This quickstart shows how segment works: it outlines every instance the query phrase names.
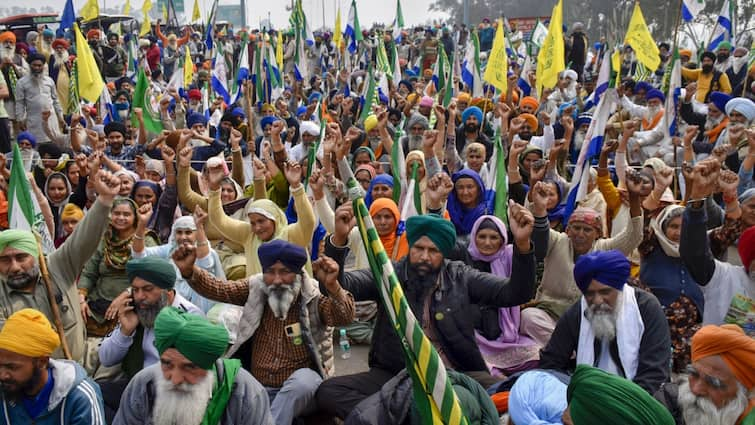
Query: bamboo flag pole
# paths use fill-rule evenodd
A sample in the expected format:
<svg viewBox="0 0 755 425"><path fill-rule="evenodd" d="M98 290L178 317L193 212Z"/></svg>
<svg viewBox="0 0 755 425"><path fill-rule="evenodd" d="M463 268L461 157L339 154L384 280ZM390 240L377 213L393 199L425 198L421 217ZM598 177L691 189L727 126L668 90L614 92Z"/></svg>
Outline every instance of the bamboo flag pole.
<svg viewBox="0 0 755 425"><path fill-rule="evenodd" d="M35 234L37 241L37 246L39 254L39 261L41 276L45 286L53 317L54 324L61 341L61 346L66 359L73 360L67 340L65 336L65 332L60 314L60 312L52 286L46 261L39 236Z"/></svg>

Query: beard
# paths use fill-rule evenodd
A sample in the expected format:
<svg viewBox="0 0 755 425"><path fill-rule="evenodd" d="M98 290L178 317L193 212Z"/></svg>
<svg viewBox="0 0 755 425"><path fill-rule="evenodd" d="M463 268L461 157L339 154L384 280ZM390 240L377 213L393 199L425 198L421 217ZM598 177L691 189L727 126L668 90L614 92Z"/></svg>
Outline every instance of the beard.
<svg viewBox="0 0 755 425"><path fill-rule="evenodd" d="M426 262L421 262L413 263L409 262L409 271L415 276L421 280L427 283L431 284L435 284L436 279L435 278L440 271L440 267L433 267L432 263Z"/></svg>
<svg viewBox="0 0 755 425"><path fill-rule="evenodd" d="M720 124L723 119L723 114L718 118L714 118L708 115L706 118L705 129L709 130L715 127Z"/></svg>
<svg viewBox="0 0 755 425"><path fill-rule="evenodd" d="M265 285L263 291L267 296L267 304L277 319L283 319L287 317L290 308L300 291L301 287L301 276L297 276L293 284L288 285L284 284L278 285Z"/></svg>
<svg viewBox="0 0 755 425"><path fill-rule="evenodd" d="M660 112L661 108L660 106L648 106L647 109L647 115L646 120L650 121Z"/></svg>
<svg viewBox="0 0 755 425"><path fill-rule="evenodd" d="M475 123L465 123L464 128L464 132L467 133L473 133L478 131L479 129L479 125Z"/></svg>
<svg viewBox="0 0 755 425"><path fill-rule="evenodd" d="M585 131L578 130L575 134L574 141L575 151L579 151L585 139L586 133Z"/></svg>
<svg viewBox="0 0 755 425"><path fill-rule="evenodd" d="M215 374L210 372L196 384L192 385L185 382L177 385L165 379L160 368L155 368L156 388L155 400L152 415L152 419L155 425L199 425L204 417L208 402L210 401L215 380Z"/></svg>
<svg viewBox="0 0 755 425"><path fill-rule="evenodd" d="M715 66L711 64L707 64L702 66L702 73L704 74L708 74L712 72L714 67Z"/></svg>
<svg viewBox="0 0 755 425"><path fill-rule="evenodd" d="M410 151L413 150L418 150L422 148L422 142L423 136L421 135L416 135L412 134L411 136L410 134L408 141Z"/></svg>
<svg viewBox="0 0 755 425"><path fill-rule="evenodd" d="M0 381L0 391L5 399L15 402L20 401L26 394L39 387L40 382L42 378L42 369L38 363L38 359L34 359L33 362L34 369L31 377L25 382L19 382L8 380Z"/></svg>
<svg viewBox="0 0 755 425"><path fill-rule="evenodd" d="M68 52L65 51L61 52L54 51L52 56L53 56L54 69L55 68L59 68L68 61Z"/></svg>
<svg viewBox="0 0 755 425"><path fill-rule="evenodd" d="M748 62L748 57L746 56L742 56L740 57L732 57L732 69L734 72L734 74L738 74L744 65L745 66Z"/></svg>
<svg viewBox="0 0 755 425"><path fill-rule="evenodd" d="M683 383L679 386L678 403L681 409L684 420L687 425L734 425L739 417L744 411L748 405L747 391L741 384L737 383L738 389L736 397L730 401L722 408L717 408L713 402L707 398L697 396L691 391L688 379L685 379Z"/></svg>
<svg viewBox="0 0 755 425"><path fill-rule="evenodd" d="M15 46L7 46L4 45L0 46L0 59L8 59L13 60L15 57Z"/></svg>
<svg viewBox="0 0 755 425"><path fill-rule="evenodd" d="M140 324L146 328L153 328L155 320L161 309L167 305L167 292L162 292L160 299L154 303L134 303L134 310L138 317Z"/></svg>
<svg viewBox="0 0 755 425"><path fill-rule="evenodd" d="M599 305L591 305L585 312L585 318L589 321L596 339L605 339L609 341L614 339L616 335L616 323L618 316L618 309L614 309L607 304L601 304Z"/></svg>
<svg viewBox="0 0 755 425"><path fill-rule="evenodd" d="M28 288L35 283L36 283L40 275L40 270L39 265L35 263L29 271L25 271L19 272L9 275L0 274L0 283L4 284L14 290L23 290Z"/></svg>

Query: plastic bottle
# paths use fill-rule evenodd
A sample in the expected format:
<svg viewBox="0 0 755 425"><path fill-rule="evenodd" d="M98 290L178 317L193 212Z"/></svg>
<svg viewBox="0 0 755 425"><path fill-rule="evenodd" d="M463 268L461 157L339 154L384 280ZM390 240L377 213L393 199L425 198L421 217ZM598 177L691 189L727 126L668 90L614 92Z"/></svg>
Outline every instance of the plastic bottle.
<svg viewBox="0 0 755 425"><path fill-rule="evenodd" d="M346 329L341 328L339 334L340 335L339 340L339 344L341 348L341 359L347 359L351 356L349 340L346 333Z"/></svg>

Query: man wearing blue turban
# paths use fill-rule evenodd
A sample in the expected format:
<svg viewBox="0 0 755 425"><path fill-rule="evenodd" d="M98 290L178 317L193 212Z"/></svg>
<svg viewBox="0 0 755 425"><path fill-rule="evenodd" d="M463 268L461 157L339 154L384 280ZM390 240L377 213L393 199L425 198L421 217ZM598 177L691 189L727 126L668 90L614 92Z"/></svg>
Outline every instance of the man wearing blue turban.
<svg viewBox="0 0 755 425"><path fill-rule="evenodd" d="M466 145L476 142L484 145L486 149L486 161L490 160L493 151L493 147L491 141L482 131L484 117L483 112L479 107L471 106L465 109L461 116L461 125L457 128L456 135L456 145L458 153L463 157L464 149ZM455 122L455 120L450 122Z"/></svg>
<svg viewBox="0 0 755 425"><path fill-rule="evenodd" d="M612 374L631 380L652 394L668 379L671 343L668 325L662 308L656 298L649 293L626 284L630 276L630 262L619 250L593 252L580 256L574 267L574 279L583 296L559 320L548 344L541 353L540 368L566 371L571 367L572 353L576 352L576 363L597 367Z"/></svg>

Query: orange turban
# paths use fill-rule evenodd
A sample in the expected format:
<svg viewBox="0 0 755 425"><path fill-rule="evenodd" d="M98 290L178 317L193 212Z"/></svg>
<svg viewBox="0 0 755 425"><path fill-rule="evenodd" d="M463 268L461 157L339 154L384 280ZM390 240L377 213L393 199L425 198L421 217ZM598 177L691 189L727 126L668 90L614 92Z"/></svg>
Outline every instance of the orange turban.
<svg viewBox="0 0 755 425"><path fill-rule="evenodd" d="M462 93L459 93L457 98L457 102L464 102L468 104L470 102L471 98L470 94L465 92L460 92Z"/></svg>
<svg viewBox="0 0 755 425"><path fill-rule="evenodd" d="M88 31L86 35L87 40L95 39L99 39L100 35L100 34L99 30L95 29L92 29Z"/></svg>
<svg viewBox="0 0 755 425"><path fill-rule="evenodd" d="M534 131L538 129L538 120L534 115L527 113L523 113L525 114L520 114L519 117L520 118L524 119L527 124L529 125L531 130Z"/></svg>
<svg viewBox="0 0 755 425"><path fill-rule="evenodd" d="M687 49L680 49L679 51L679 55L681 56L685 56L689 58L691 58L692 54L691 50Z"/></svg>
<svg viewBox="0 0 755 425"><path fill-rule="evenodd" d="M58 47L62 47L62 48L67 50L70 46L69 42L65 39L59 38L52 42L52 48L54 49Z"/></svg>
<svg viewBox="0 0 755 425"><path fill-rule="evenodd" d="M0 33L0 43L10 42L14 44L16 43L16 37L14 33L10 31L6 31L2 33Z"/></svg>
<svg viewBox="0 0 755 425"><path fill-rule="evenodd" d="M731 324L725 324L720 326L712 325L705 326L695 333L691 342L691 353L692 361L695 362L703 358L715 355L720 355L732 371L740 383L751 392L755 386L755 339L748 337L739 326Z"/></svg>
<svg viewBox="0 0 755 425"><path fill-rule="evenodd" d="M520 103L520 107L523 106L530 106L533 110L537 110L539 108L539 104L538 100L531 96L526 96L521 99Z"/></svg>
<svg viewBox="0 0 755 425"><path fill-rule="evenodd" d="M50 357L60 344L60 340L56 331L52 327L47 318L40 312L33 309L27 308L18 311L7 318L3 328L0 332L0 348L28 357Z"/></svg>

